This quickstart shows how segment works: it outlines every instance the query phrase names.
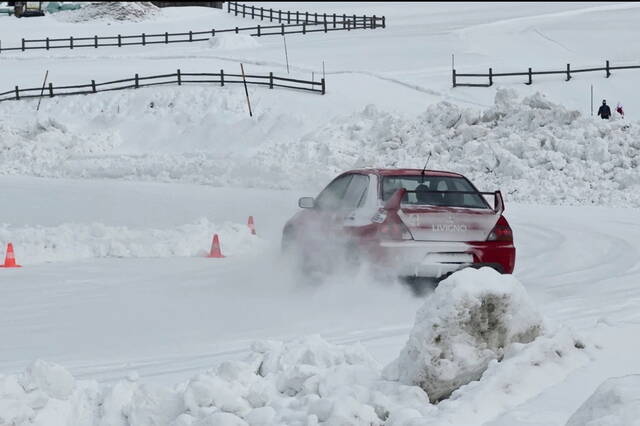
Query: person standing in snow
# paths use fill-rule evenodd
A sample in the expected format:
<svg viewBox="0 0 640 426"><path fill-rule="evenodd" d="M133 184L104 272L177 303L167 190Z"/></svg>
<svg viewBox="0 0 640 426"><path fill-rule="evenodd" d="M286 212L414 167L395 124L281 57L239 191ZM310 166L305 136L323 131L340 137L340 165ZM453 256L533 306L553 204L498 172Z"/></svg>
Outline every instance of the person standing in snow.
<svg viewBox="0 0 640 426"><path fill-rule="evenodd" d="M601 106L598 111L598 116L599 116L603 119L609 119L611 116L611 112L610 107L606 104L606 100L603 100Z"/></svg>
<svg viewBox="0 0 640 426"><path fill-rule="evenodd" d="M621 117L624 118L624 111L622 105L618 102L615 110L616 110L617 113L620 114Z"/></svg>

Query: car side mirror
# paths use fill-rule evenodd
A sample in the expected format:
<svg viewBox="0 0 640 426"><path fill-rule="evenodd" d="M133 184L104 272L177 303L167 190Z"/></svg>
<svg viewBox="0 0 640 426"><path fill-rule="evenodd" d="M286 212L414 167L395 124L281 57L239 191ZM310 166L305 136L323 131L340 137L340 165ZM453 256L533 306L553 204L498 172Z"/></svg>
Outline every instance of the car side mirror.
<svg viewBox="0 0 640 426"><path fill-rule="evenodd" d="M303 197L299 199L298 204L300 208L306 208L304 209L313 208L315 205L315 201L313 197Z"/></svg>

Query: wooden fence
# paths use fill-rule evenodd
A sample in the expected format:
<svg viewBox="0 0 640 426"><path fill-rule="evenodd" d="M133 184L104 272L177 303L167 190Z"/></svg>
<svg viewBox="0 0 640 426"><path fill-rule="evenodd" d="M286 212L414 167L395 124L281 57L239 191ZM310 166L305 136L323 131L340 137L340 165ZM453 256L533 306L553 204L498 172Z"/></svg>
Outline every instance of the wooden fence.
<svg viewBox="0 0 640 426"><path fill-rule="evenodd" d="M488 73L458 73L454 68L452 71L452 84L454 88L459 86L468 87L491 87L495 78L501 77L525 76L529 78L524 84L529 85L533 84L533 75L552 75L554 74L566 76L565 81L569 81L574 73L597 72L605 71L605 77L609 79L612 70L636 69L640 69L640 65L611 66L609 60L605 60L605 67L600 67L577 69L571 69L570 63L566 65L566 69L557 71L533 71L529 67L527 72L498 73L493 72L493 68L489 68ZM461 77L474 78L484 78L488 79L488 83L460 83L457 79Z"/></svg>
<svg viewBox="0 0 640 426"><path fill-rule="evenodd" d="M363 16L332 15L332 20L323 15L327 20L314 22L313 20L305 21L299 17L295 23L291 23L291 12L287 12L288 20L280 16L279 25L259 25L248 27L238 27L226 29L170 33L148 34L103 36L56 38L47 37L39 39L29 39L21 38L21 46L3 47L0 40L0 54L4 51L16 51L39 50L84 48L117 47L136 45L148 46L148 45L207 41L218 34L223 33L247 33L251 36L259 37L263 36L293 34L304 34L317 32L344 31L385 28L385 17ZM267 10L262 8L261 15L256 14L254 9L253 17L266 16Z"/></svg>
<svg viewBox="0 0 640 426"><path fill-rule="evenodd" d="M226 73L222 70L218 73L185 73L178 69L177 73L147 76L140 76L136 73L133 78L97 83L93 80L88 84L60 86L54 86L50 82L47 87L25 88L16 87L11 90L0 94L0 102L14 100L43 97L89 94L118 90L135 89L142 87L175 84L180 85L193 83L202 84L218 84L222 87L226 84L243 83L243 75ZM294 79L274 76L272 72L267 75L245 75L247 84L266 86L272 89L276 87L307 91L324 95L326 91L325 80L313 81Z"/></svg>
<svg viewBox="0 0 640 426"><path fill-rule="evenodd" d="M334 28L343 25L342 23L349 21L362 25L368 21L370 29L382 28L386 28L386 17L378 17L374 15L370 16L362 15L362 16L331 13L329 14L325 13L275 10L275 9L251 6L235 2L227 2L227 12L244 18L249 17L263 21L268 19L270 23L276 21L279 23L309 24L320 25L326 23Z"/></svg>

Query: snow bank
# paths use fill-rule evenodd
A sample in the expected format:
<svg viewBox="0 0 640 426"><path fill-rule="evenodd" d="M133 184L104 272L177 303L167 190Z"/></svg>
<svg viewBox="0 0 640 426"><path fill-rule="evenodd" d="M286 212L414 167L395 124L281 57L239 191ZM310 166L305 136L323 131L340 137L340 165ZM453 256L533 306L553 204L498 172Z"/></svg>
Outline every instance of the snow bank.
<svg viewBox="0 0 640 426"><path fill-rule="evenodd" d="M151 18L158 14L161 9L150 2L110 2L92 2L84 5L80 9L61 11L53 15L55 19L63 22L74 23L97 21L127 21L140 22Z"/></svg>
<svg viewBox="0 0 640 426"><path fill-rule="evenodd" d="M430 168L452 170L465 174L484 190L502 189L508 200L554 204L599 204L640 207L640 127L636 122L594 120L552 103L539 94L518 100L511 91L499 91L493 107L483 111L465 109L445 102L429 106L424 113L415 118L395 115L370 106L357 114L335 117L319 114L311 104L308 111L291 111L287 101L291 92L274 99L272 91L256 89L252 94L252 103L256 112L253 120L248 119L241 87L168 87L98 95L46 99L38 116L33 116L30 102L0 104L0 174L19 174L51 177L90 178L115 178L274 188L320 187L341 171L362 166L421 167L431 151ZM324 102L324 98L308 98L310 103Z"/></svg>
<svg viewBox="0 0 640 426"><path fill-rule="evenodd" d="M100 223L84 224L69 223L54 227L15 227L7 225L0 225L0 245L3 251L7 242L13 242L19 262L25 264L55 261L66 261L90 258L117 257L152 257L201 256L207 254L211 244L212 234L219 233L223 255L233 255L255 251L265 246L265 241L250 233L246 225L227 223L217 225L204 218L194 223L182 225L173 229L131 228L105 225Z"/></svg>
<svg viewBox="0 0 640 426"><path fill-rule="evenodd" d="M518 101L515 91L498 90L493 107L484 111L467 109L445 102L429 106L424 113L414 119L394 115L380 110L372 105L358 114L333 120L319 129L308 134L297 144L279 143L258 155L265 164L275 161L290 165L289 173L293 175L314 172L314 178L325 180L341 171L355 167L377 166L390 167L422 167L428 155L432 153L429 168L457 171L464 174L485 190L503 189L509 199L523 202L613 204L631 206L640 206L640 125L622 120L614 121L595 120L548 101L539 93ZM327 165L321 169L308 167L312 164Z"/></svg>
<svg viewBox="0 0 640 426"><path fill-rule="evenodd" d="M606 379L570 418L566 426L635 426L640 425L640 375L632 375L623 377Z"/></svg>
<svg viewBox="0 0 640 426"><path fill-rule="evenodd" d="M515 343L530 343L543 332L542 319L529 298L523 286L510 276L503 276L491 268L477 270L469 269L460 271L443 281L417 314L416 321L407 343L396 362L387 368L387 374L405 384L418 385L427 392L432 402L436 402L447 397L461 386L479 379L491 361L502 359L505 348Z"/></svg>
<svg viewBox="0 0 640 426"><path fill-rule="evenodd" d="M264 341L254 343L243 359L226 361L186 382L169 387L141 383L135 374L114 384L101 384L91 381L77 381L62 367L38 360L22 374L0 376L0 423L48 425L191 425L348 425L381 426L480 424L523 402L565 378L569 373L588 362L583 343L577 340L566 330L545 330L545 334L528 343L512 343L501 350L500 359L491 359L485 372L474 381L457 389L450 398L434 405L421 387L401 382L384 371L361 344L342 346L330 344L317 335L288 342ZM470 306L491 294L497 297L507 295L512 303L500 318L512 315L513 326L503 333L507 336L524 335L520 340L528 341L541 321L529 305L522 288L509 277L495 276L484 270L471 270L453 275L427 302L420 312L410 343L429 318L440 318L442 338L436 342L428 341L433 351L441 350L448 339L451 351L461 355L466 350L468 359L484 362L490 342L499 340L499 324L493 324L494 314L508 304L492 301L497 308L473 311ZM477 314L470 327L464 328L465 321L454 321L455 316L463 318L470 312ZM476 330L492 338L462 338L475 335ZM466 305L442 300L446 295L456 302L470 300ZM437 311L429 314L429 307ZM410 369L414 364L404 363Z"/></svg>
<svg viewBox="0 0 640 426"><path fill-rule="evenodd" d="M260 45L256 38L246 34L241 34L221 33L213 37L209 41L209 46L218 50L231 50L260 47Z"/></svg>

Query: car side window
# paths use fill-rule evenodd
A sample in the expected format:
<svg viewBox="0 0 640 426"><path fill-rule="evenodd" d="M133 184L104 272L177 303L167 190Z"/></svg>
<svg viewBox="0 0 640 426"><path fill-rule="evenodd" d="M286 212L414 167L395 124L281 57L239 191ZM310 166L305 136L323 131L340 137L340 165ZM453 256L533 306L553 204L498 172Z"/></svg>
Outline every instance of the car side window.
<svg viewBox="0 0 640 426"><path fill-rule="evenodd" d="M366 196L366 192L369 186L369 176L358 174L354 174L346 190L343 200L340 207L346 209L353 209L359 207L363 203Z"/></svg>
<svg viewBox="0 0 640 426"><path fill-rule="evenodd" d="M342 201L348 186L354 174L347 174L339 177L333 180L318 196L315 201L316 206L320 209L325 210L331 210L341 208Z"/></svg>

